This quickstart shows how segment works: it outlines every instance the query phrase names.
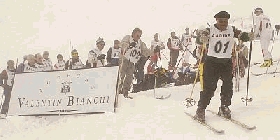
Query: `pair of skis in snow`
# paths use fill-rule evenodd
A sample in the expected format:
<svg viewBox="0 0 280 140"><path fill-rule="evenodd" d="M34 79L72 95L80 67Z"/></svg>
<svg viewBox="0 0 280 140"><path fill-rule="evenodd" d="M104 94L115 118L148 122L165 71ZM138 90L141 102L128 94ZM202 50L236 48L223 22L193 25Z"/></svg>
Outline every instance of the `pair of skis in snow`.
<svg viewBox="0 0 280 140"><path fill-rule="evenodd" d="M224 117L219 115L215 112L211 110L206 110L212 113L213 114L214 114L219 117L229 121L237 125L246 130L255 130L256 128L256 126L250 126L242 122L232 118L230 119ZM196 119L195 118L193 115L187 112L184 113L189 116L193 119L207 128L216 134L224 134L225 132L224 130L215 128L215 127L210 124L206 122L202 122Z"/></svg>
<svg viewBox="0 0 280 140"><path fill-rule="evenodd" d="M277 72L277 68L280 60L277 61L273 61L273 62L277 62L276 67L274 71L268 72L268 69L269 67L266 68L266 72L260 73L255 73L251 72L252 75L256 76L260 76L268 74L274 74L274 78L276 73L280 73L278 70Z"/></svg>

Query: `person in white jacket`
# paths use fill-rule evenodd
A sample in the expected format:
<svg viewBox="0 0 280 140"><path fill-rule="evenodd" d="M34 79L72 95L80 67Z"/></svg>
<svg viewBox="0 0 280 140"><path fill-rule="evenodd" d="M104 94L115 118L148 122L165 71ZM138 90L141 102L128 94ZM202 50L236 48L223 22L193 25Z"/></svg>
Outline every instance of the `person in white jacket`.
<svg viewBox="0 0 280 140"><path fill-rule="evenodd" d="M44 51L43 54L43 63L45 67L45 71L49 71L53 70L53 67L51 59L49 57L49 52L48 51Z"/></svg>
<svg viewBox="0 0 280 140"><path fill-rule="evenodd" d="M23 72L37 72L38 71L36 66L35 63L36 65L36 60L34 55L33 54L29 54L27 57L27 60L28 62L24 64L24 68Z"/></svg>
<svg viewBox="0 0 280 140"><path fill-rule="evenodd" d="M65 60L63 60L63 56L60 54L57 55L57 60L58 60L56 64L54 66L54 70L65 70Z"/></svg>
<svg viewBox="0 0 280 140"><path fill-rule="evenodd" d="M190 52L192 48L192 35L191 35L188 27L186 27L185 30L186 31L183 35L182 33L181 44L181 45L184 51L183 56L186 63L189 63L189 58L191 53Z"/></svg>
<svg viewBox="0 0 280 140"><path fill-rule="evenodd" d="M263 12L262 8L256 8L254 12L255 16L256 14L255 31L254 29L255 36L260 35L260 42L262 50L264 61L264 63L260 66L263 67L269 67L273 64L272 61L272 57L271 52L269 52L268 48L270 44L270 41L272 37L273 28L272 30L271 22L269 17L263 14Z"/></svg>
<svg viewBox="0 0 280 140"><path fill-rule="evenodd" d="M98 67L105 66L105 62L104 60L106 55L102 53L102 51L105 45L104 39L99 37L97 41L96 42L96 47L92 49L94 50L89 51L88 55L88 59L86 63L86 66L89 68L93 68Z"/></svg>
<svg viewBox="0 0 280 140"><path fill-rule="evenodd" d="M34 55L36 56L35 57L36 61L35 66L37 70L37 72L40 72L45 71L45 65L43 63L43 58L41 54L39 53L38 53Z"/></svg>

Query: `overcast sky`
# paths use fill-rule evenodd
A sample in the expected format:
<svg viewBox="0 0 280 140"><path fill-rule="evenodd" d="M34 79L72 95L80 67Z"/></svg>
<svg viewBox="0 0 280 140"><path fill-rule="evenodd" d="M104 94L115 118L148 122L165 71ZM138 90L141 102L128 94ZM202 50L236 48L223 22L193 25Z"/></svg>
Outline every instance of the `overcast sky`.
<svg viewBox="0 0 280 140"><path fill-rule="evenodd" d="M278 6L273 3L266 3L262 0L213 0L209 1L205 0L174 0L170 1L156 0L84 0L77 1L61 0L30 0L26 1L12 0L0 0L0 41L1 49L0 54L1 58L0 65L2 67L6 65L6 61L10 59L22 61L22 56L30 53L34 54L46 50L50 51L50 55L53 61L56 61L56 55L61 52L67 60L68 59L70 50L69 44L70 40L78 50L82 58L87 58L87 52L91 49L98 37L103 37L106 42L106 48L102 51L106 52L109 47L111 47L114 39L122 39L125 34L130 34L134 27L140 27L143 31L142 39L149 45L156 31L160 34L160 38L165 42L170 35L170 31L175 31L180 37L187 25L192 29L199 27L201 25L206 25L207 22L211 23L215 22L213 15L221 10L225 10L229 12L233 18L238 17L243 17L250 18L254 8L258 7L262 7L265 14L271 17L273 23L280 23L280 16L277 17Z"/></svg>

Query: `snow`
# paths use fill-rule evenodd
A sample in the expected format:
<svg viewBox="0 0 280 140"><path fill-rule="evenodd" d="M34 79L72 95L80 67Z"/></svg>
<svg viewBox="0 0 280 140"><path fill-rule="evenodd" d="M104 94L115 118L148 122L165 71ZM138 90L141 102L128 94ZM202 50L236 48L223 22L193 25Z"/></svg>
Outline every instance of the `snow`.
<svg viewBox="0 0 280 140"><path fill-rule="evenodd" d="M240 92L234 92L231 109L232 111L232 117L237 119L251 126L255 125L257 129L252 131L245 130L235 124L219 118L209 112L206 112L206 120L217 129L225 129L225 135L219 135L215 134L183 113L186 111L195 114L196 106L186 108L182 103L186 97L190 96L192 85L155 89L156 96L172 94L171 97L165 100L158 100L154 98L154 91L152 90L136 93L130 93L135 98L132 100L123 98L122 94L119 97L119 106L115 114L109 112L102 114L79 115L51 116L36 117L30 116L8 116L8 118L0 120L0 139L10 140L21 139L35 140L54 139L67 139L71 140L78 139L118 139L122 140L129 139L136 139L167 140L172 139L176 140L193 139L208 139L206 140L227 139L233 140L240 139L250 140L261 139L280 139L280 129L277 124L280 113L280 95L278 92L280 89L279 83L280 79L279 74L275 74L274 78L272 74L257 76L250 75L249 95L253 98L253 102L249 102L247 107L240 99L246 96L246 78L241 78L240 88ZM221 81L219 81L215 95L212 99L210 104L207 109L217 111L220 104L219 96ZM259 42L255 42L252 57L252 62L257 62L262 59ZM198 102L199 96L200 86L198 82L194 90L192 98ZM273 52L274 60L280 59L277 53L280 49L278 47L279 43L275 43ZM256 66L252 66L250 71L255 72L260 71L265 72L267 68L260 68ZM275 72L276 64L267 70Z"/></svg>

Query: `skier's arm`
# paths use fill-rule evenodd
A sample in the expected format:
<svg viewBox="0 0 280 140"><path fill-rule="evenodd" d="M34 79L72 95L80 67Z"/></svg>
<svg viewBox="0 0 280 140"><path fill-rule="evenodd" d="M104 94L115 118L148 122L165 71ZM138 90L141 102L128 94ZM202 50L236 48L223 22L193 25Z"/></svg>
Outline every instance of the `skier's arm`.
<svg viewBox="0 0 280 140"><path fill-rule="evenodd" d="M69 63L71 62L68 60L65 65L65 70L67 70L71 69L71 67Z"/></svg>
<svg viewBox="0 0 280 140"><path fill-rule="evenodd" d="M120 44L121 48L121 52L123 52L120 54L124 55L125 53L125 52L129 46L130 41L129 43L130 35L126 35L122 40Z"/></svg>
<svg viewBox="0 0 280 140"><path fill-rule="evenodd" d="M107 58L106 56L107 63L111 63L111 59L112 49L111 47L107 52Z"/></svg>
<svg viewBox="0 0 280 140"><path fill-rule="evenodd" d="M182 35L181 40L182 43L184 40L184 35Z"/></svg>
<svg viewBox="0 0 280 140"><path fill-rule="evenodd" d="M152 50L156 49L155 48L153 41L151 41L151 45L150 49Z"/></svg>
<svg viewBox="0 0 280 140"><path fill-rule="evenodd" d="M143 56L146 57L154 55L153 54L153 50L147 48L146 44L143 42L142 41L141 47L141 51Z"/></svg>
<svg viewBox="0 0 280 140"><path fill-rule="evenodd" d="M275 40L275 36L274 33L275 35L275 30L273 30L272 33L272 39Z"/></svg>
<svg viewBox="0 0 280 140"><path fill-rule="evenodd" d="M3 70L0 75L0 84L3 88L7 85L4 84L7 82L3 82L8 79L8 76L6 70Z"/></svg>
<svg viewBox="0 0 280 140"><path fill-rule="evenodd" d="M165 45L162 41L161 43L161 49L160 47L161 51L163 49L165 49Z"/></svg>
<svg viewBox="0 0 280 140"><path fill-rule="evenodd" d="M3 74L4 70L3 70L0 75L0 86L2 86L3 85L4 75L3 76L4 72Z"/></svg>
<svg viewBox="0 0 280 140"><path fill-rule="evenodd" d="M169 38L167 43L168 49L172 50L171 49L171 39Z"/></svg>
<svg viewBox="0 0 280 140"><path fill-rule="evenodd" d="M234 35L235 38L237 38L243 42L245 42L253 40L254 36L255 35L251 32L241 32L243 31L236 29L238 28L233 27Z"/></svg>
<svg viewBox="0 0 280 140"><path fill-rule="evenodd" d="M254 35L257 36L260 32L262 30L261 27L262 21L261 20L261 16L259 16L256 18L256 22L254 26Z"/></svg>

